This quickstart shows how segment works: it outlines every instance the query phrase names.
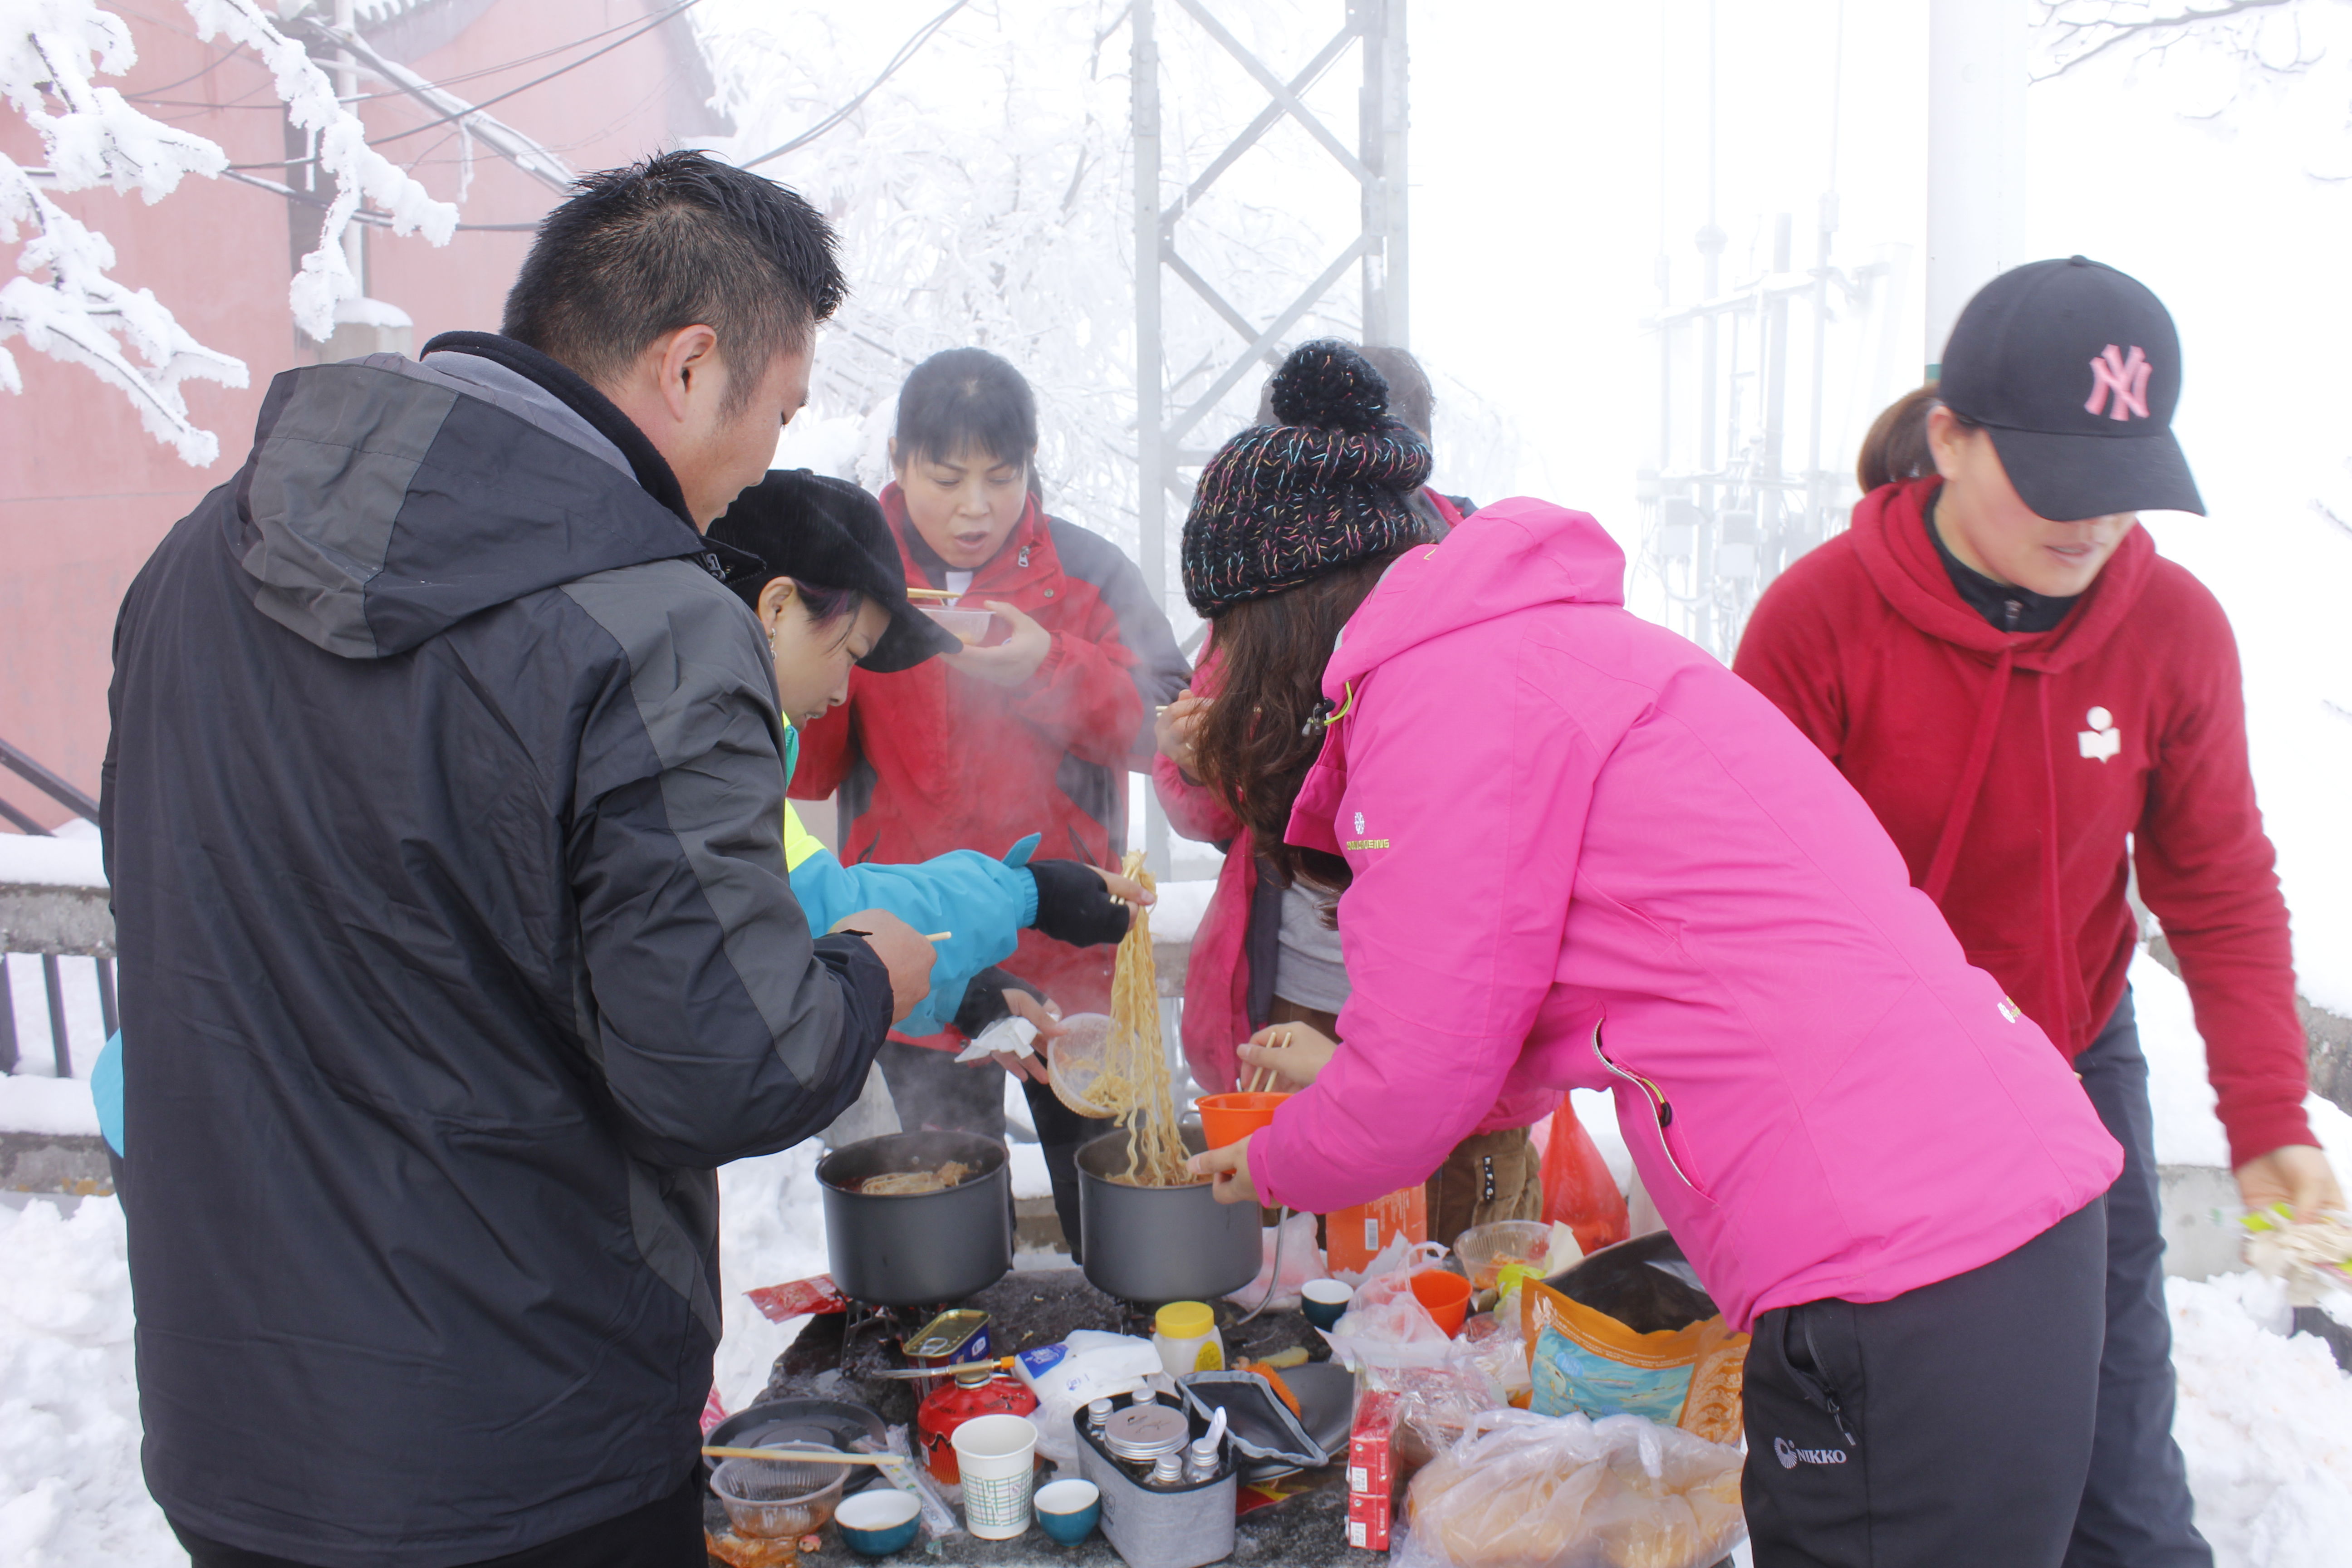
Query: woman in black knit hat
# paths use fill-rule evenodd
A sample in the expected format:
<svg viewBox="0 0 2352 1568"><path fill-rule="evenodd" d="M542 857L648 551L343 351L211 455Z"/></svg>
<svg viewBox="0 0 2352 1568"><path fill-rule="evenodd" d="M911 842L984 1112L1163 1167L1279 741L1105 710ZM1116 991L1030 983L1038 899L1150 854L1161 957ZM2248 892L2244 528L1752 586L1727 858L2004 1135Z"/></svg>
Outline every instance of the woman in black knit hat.
<svg viewBox="0 0 2352 1568"><path fill-rule="evenodd" d="M1228 843L1226 868L1192 946L1181 1032L1195 1079L1212 1091L1236 1087L1235 1042L1272 1026L1304 1025L1317 1037L1336 1038L1336 1017L1349 991L1332 911L1345 872L1328 857L1284 844L1283 826L1321 740L1314 718L1322 670L1340 629L1399 554L1433 536L1415 500L1433 466L1425 436L1389 413L1386 380L1354 346L1327 339L1295 350L1268 384L1267 422L1236 435L1206 467L1182 535L1181 567L1188 601L1215 626L1194 686L1161 714L1155 782L1172 825L1188 837ZM1556 1092L1510 1096L1426 1184L1428 1237L1448 1244L1466 1227L1496 1220L1535 1217L1540 1207L1540 1156L1526 1129L1554 1110Z"/></svg>

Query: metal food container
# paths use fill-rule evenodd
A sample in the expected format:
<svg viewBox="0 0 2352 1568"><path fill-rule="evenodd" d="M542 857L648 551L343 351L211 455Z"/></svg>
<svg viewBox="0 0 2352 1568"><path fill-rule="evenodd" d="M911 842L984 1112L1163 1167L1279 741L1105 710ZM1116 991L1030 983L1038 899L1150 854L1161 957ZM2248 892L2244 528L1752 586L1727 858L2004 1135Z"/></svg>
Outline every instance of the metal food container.
<svg viewBox="0 0 2352 1568"><path fill-rule="evenodd" d="M949 1366L989 1359L992 1348L989 1313L972 1309L957 1309L943 1312L903 1341L901 1349L909 1367ZM953 1379L949 1373L941 1376L911 1380L918 1402Z"/></svg>
<svg viewBox="0 0 2352 1568"><path fill-rule="evenodd" d="M937 1131L892 1134L862 1141L836 1150L818 1163L832 1279L845 1297L866 1305L898 1307L939 1306L961 1301L1003 1278L1013 1268L1013 1224L1007 1152L1003 1144L977 1134ZM930 1193L867 1194L857 1184L877 1175L935 1170L950 1160L965 1163L970 1173L954 1187Z"/></svg>
<svg viewBox="0 0 2352 1568"><path fill-rule="evenodd" d="M1255 1279L1263 1264L1260 1211L1256 1204L1219 1204L1209 1183L1173 1188L1132 1187L1114 1179L1129 1165L1129 1134L1115 1131L1082 1146L1077 1153L1084 1272L1090 1283L1108 1295L1137 1304L1153 1305L1180 1300L1214 1301ZM1206 1146L1198 1121L1186 1120L1180 1131L1188 1152L1201 1153Z"/></svg>

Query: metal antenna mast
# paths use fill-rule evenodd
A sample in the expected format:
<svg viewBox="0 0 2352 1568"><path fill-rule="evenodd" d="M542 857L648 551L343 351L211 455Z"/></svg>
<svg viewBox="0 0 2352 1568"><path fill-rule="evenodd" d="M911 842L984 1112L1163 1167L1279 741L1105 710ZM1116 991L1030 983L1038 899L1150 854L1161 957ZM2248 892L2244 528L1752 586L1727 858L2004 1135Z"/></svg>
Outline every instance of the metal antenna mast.
<svg viewBox="0 0 2352 1568"><path fill-rule="evenodd" d="M1163 197L1158 0L1134 0L1131 9L1139 460L1139 541L1144 581L1164 607L1170 600L1169 500L1190 495L1186 468L1197 468L1213 452L1196 434L1202 421L1255 365L1278 366L1288 332L1355 268L1360 271L1364 342L1402 347L1408 344L1406 0L1346 0L1342 26L1302 68L1286 80L1256 57L1199 0L1171 1L1235 60L1266 95L1266 104L1172 201ZM1211 186L1286 116L1294 120L1361 189L1360 230L1317 278L1268 322L1254 322L1183 257L1177 245L1180 221ZM1202 300L1236 335L1232 358L1198 395L1171 403L1168 395L1162 282L1171 273ZM1304 104L1303 97L1359 41L1362 70L1357 142L1352 149ZM1153 800L1146 811L1146 851L1156 871L1166 873L1167 827Z"/></svg>

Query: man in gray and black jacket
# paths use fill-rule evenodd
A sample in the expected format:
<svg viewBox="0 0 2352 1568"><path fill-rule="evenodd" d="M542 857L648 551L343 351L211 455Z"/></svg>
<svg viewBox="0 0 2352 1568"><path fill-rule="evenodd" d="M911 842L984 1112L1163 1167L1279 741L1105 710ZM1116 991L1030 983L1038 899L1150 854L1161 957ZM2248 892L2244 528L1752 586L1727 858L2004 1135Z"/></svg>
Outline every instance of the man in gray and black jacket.
<svg viewBox="0 0 2352 1568"><path fill-rule="evenodd" d="M798 1142L855 1100L886 1031L929 987L929 945L880 910L813 934L790 893L781 844L782 739L767 648L702 530L766 469L778 428L805 397L814 329L844 293L829 229L794 194L686 153L591 177L544 223L496 334L447 333L414 362L388 354L278 376L245 467L171 531L129 590L117 629L103 819L121 943L130 1238L147 1482L199 1565L425 1568L478 1563L700 1568L698 1426L719 1326L715 1165Z"/></svg>

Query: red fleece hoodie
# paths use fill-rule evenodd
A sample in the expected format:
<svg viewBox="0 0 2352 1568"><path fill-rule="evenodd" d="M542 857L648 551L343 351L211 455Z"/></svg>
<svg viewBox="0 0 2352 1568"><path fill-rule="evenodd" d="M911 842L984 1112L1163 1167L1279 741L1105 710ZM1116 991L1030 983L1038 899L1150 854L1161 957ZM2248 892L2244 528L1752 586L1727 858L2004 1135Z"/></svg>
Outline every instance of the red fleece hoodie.
<svg viewBox="0 0 2352 1568"><path fill-rule="evenodd" d="M1875 490L1857 503L1851 528L1793 564L1761 597L1738 652L1734 668L1772 700L1822 748L1873 807L1967 950L2070 1057L2089 1045L2122 997L2137 931L2126 900L2127 855L2137 863L2140 896L2159 919L2189 989L2234 1165L2313 1136L2301 1106L2307 1090L2307 1046L2294 1006L2288 918L2250 777L2239 655L2225 615L2210 593L2135 528L2063 623L2046 633L2011 634L1995 628L1961 599L1928 536L1923 509L1941 481L1932 478Z"/></svg>

